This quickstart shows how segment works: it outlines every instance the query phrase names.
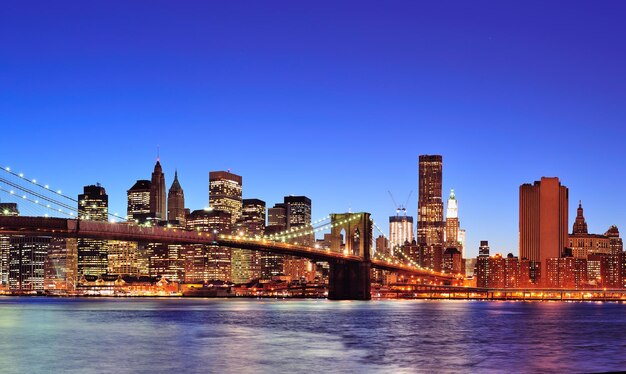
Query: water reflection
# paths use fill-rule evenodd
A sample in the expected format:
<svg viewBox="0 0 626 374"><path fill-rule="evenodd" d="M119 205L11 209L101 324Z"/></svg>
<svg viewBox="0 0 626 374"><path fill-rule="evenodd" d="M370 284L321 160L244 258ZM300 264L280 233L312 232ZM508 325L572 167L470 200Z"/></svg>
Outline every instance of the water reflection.
<svg viewBox="0 0 626 374"><path fill-rule="evenodd" d="M611 303L545 303L454 301L408 301L332 302L320 300L120 299L0 298L0 366L3 372L17 373L28 372L190 372L250 373L327 372L500 372L504 371L579 372L618 370L626 368L626 305Z"/></svg>

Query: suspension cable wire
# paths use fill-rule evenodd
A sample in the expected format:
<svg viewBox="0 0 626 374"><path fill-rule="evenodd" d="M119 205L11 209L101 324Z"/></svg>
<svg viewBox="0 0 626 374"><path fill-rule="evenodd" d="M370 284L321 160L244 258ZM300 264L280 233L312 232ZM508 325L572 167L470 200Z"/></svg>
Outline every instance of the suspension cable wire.
<svg viewBox="0 0 626 374"><path fill-rule="evenodd" d="M316 225L330 219L330 216L327 216L323 218L313 222L294 228L287 230L274 234L264 236L268 239L270 239L280 237L284 237L297 233L301 231L310 230L309 226L315 228L315 224Z"/></svg>
<svg viewBox="0 0 626 374"><path fill-rule="evenodd" d="M58 200L41 194L35 191L19 185L0 177L0 181L20 190L56 205L74 212L79 214L79 208L71 206ZM0 169L5 172L29 183L57 196L64 198L78 204L78 200L63 194L61 190L54 191L47 185L43 185L39 183L34 179L29 179L25 177L23 173L17 173L12 171L10 167L5 167ZM121 222L125 221L123 217L116 213L111 213L107 211L107 216L112 217L111 222L114 222L113 219L119 220ZM78 217L78 214L75 215Z"/></svg>
<svg viewBox="0 0 626 374"><path fill-rule="evenodd" d="M0 182L5 184L9 186L20 190L28 194L36 197L63 208L77 212L77 208L74 207L54 199L34 191L30 189L0 177Z"/></svg>
<svg viewBox="0 0 626 374"><path fill-rule="evenodd" d="M54 191L47 185L43 185L37 182L36 179L29 179L25 177L23 173L17 173L11 170L11 168L7 166L7 167L0 168L0 170L19 178L41 188L56 194L57 195L64 198L74 202L78 204L78 200L63 194L61 190Z"/></svg>
<svg viewBox="0 0 626 374"><path fill-rule="evenodd" d="M17 196L14 191L8 190L0 186L0 191L12 196L20 197L22 201L27 201L31 203L48 209L55 212L55 213L59 213L67 215L73 217L75 216L74 212L70 211L66 211L60 208L54 208L49 204L44 204L37 200L29 198L27 195ZM49 216L46 213L45 216Z"/></svg>

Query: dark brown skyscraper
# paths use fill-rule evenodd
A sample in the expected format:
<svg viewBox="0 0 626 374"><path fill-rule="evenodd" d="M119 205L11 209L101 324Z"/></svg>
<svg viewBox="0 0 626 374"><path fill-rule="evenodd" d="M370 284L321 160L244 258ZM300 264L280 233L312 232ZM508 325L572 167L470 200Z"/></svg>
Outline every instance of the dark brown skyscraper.
<svg viewBox="0 0 626 374"><path fill-rule="evenodd" d="M167 211L166 206L166 190L165 179L160 162L158 158L152 174L150 196L150 213L158 220L165 220Z"/></svg>
<svg viewBox="0 0 626 374"><path fill-rule="evenodd" d="M419 155L419 186L417 240L420 247L420 251L432 253L432 268L438 271L441 270L443 250L443 232L444 228L443 213L442 188L442 155Z"/></svg>
<svg viewBox="0 0 626 374"><path fill-rule="evenodd" d="M178 221L180 225L184 226L185 214L185 209L184 205L185 203L183 190L178 180L177 172L176 170L174 180L169 190L168 197L168 221Z"/></svg>
<svg viewBox="0 0 626 374"><path fill-rule="evenodd" d="M547 259L561 257L563 250L568 244L568 189L560 183L558 178L550 178L542 177L541 181L537 181L533 184L524 184L520 186L519 230L520 244L520 258L541 263L541 274L547 274Z"/></svg>

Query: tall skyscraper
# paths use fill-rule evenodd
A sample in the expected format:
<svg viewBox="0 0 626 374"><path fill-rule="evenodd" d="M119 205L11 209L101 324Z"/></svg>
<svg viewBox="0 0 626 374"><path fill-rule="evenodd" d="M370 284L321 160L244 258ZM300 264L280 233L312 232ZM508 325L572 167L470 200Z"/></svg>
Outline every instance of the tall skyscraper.
<svg viewBox="0 0 626 374"><path fill-rule="evenodd" d="M265 235L270 236L268 235L278 234L285 231L287 227L287 210L285 204L281 203L277 203L273 207L268 209L268 223L265 229ZM264 279L270 279L274 276L277 276L284 273L284 255L267 252L262 252L260 256L261 277Z"/></svg>
<svg viewBox="0 0 626 374"><path fill-rule="evenodd" d="M445 225L444 240L446 248L456 248L461 252L462 258L465 258L464 247L463 249L465 238L465 231L460 228L460 224L458 212L458 202L455 196L454 190L451 190L450 196L447 202L446 218Z"/></svg>
<svg viewBox="0 0 626 374"><path fill-rule="evenodd" d="M568 244L568 189L560 183L557 177L552 178L542 177L540 181L536 181L533 185L529 184L520 185L519 225L520 249L520 258L529 260L533 262L540 262L541 274L547 274L547 259L561 257L564 249Z"/></svg>
<svg viewBox="0 0 626 374"><path fill-rule="evenodd" d="M391 254L393 256L397 248L403 246L407 242L411 243L414 239L413 230L413 217L404 215L398 215L394 216L389 216L389 228L390 238L389 242Z"/></svg>
<svg viewBox="0 0 626 374"><path fill-rule="evenodd" d="M8 289L9 285L9 271L10 241L11 236L7 235L0 235L0 289ZM19 216L19 211L16 203L0 203L0 215L9 216Z"/></svg>
<svg viewBox="0 0 626 374"><path fill-rule="evenodd" d="M243 199L242 215L237 223L237 233L250 237L259 237L264 236L266 216L266 207L264 201L257 199ZM261 277L260 261L261 253L257 251L253 251L234 248L232 250L232 279L234 283L246 283L253 279L257 279Z"/></svg>
<svg viewBox="0 0 626 374"><path fill-rule="evenodd" d="M78 256L77 267L79 277L87 275L98 276L107 273L107 242L103 240L85 239L79 239L77 247L77 252ZM78 196L78 216L79 220L88 221L101 221L106 222L108 219L108 196L104 188L99 185L84 186L84 193Z"/></svg>
<svg viewBox="0 0 626 374"><path fill-rule="evenodd" d="M294 229L297 236L291 239L290 242L311 246L315 245L315 238L313 234L301 234L311 225L312 221L311 217L312 207L311 200L305 196L295 196L291 195L284 197L284 205L286 209L286 221L288 230ZM286 257L283 264L283 268L285 275L291 277L295 280L303 277L307 278L306 274L314 270L310 261L306 259L291 257Z"/></svg>
<svg viewBox="0 0 626 374"><path fill-rule="evenodd" d="M150 202L150 212L156 220L167 220L166 214L167 212L166 205L166 188L165 179L159 159L157 159L151 179Z"/></svg>
<svg viewBox="0 0 626 374"><path fill-rule="evenodd" d="M437 271L442 269L443 254L444 225L443 214L442 187L442 155L419 155L419 178L418 215L417 240L421 252L428 252L432 253L433 259L432 268Z"/></svg>
<svg viewBox="0 0 626 374"><path fill-rule="evenodd" d="M135 184L127 191L127 221L141 224L145 223L149 216L151 211L150 207L151 185L151 181L147 180L137 180Z"/></svg>
<svg viewBox="0 0 626 374"><path fill-rule="evenodd" d="M568 243L567 247L571 249L573 257L581 259L587 259L589 255L596 254L603 254L607 255L611 254L611 241L609 237L605 235L589 234L587 224L584 215L584 211L582 206L582 202L579 202L576 219L573 226L572 233L568 237Z"/></svg>
<svg viewBox="0 0 626 374"><path fill-rule="evenodd" d="M297 230L309 226L311 223L311 213L312 209L311 204L311 200L305 196L284 196L284 205L286 208L286 216L287 228L288 230L293 229ZM293 239L295 241L307 245L314 245L314 236L312 235L303 235Z"/></svg>
<svg viewBox="0 0 626 374"><path fill-rule="evenodd" d="M242 177L227 171L214 171L209 173L209 204L212 209L224 211L231 214L231 223L234 224L238 221L242 213Z"/></svg>
<svg viewBox="0 0 626 374"><path fill-rule="evenodd" d="M204 210L194 210L188 217L186 221L186 228L190 230L228 234L232 234L232 218L229 212L209 208ZM206 272L206 278L210 280L232 281L232 268L231 266L232 252L231 248L212 245L205 246L207 255Z"/></svg>
<svg viewBox="0 0 626 374"><path fill-rule="evenodd" d="M168 197L168 215L167 220L171 222L176 221L181 225L184 226L185 214L185 206L184 193L178 179L176 170L174 180L169 190Z"/></svg>

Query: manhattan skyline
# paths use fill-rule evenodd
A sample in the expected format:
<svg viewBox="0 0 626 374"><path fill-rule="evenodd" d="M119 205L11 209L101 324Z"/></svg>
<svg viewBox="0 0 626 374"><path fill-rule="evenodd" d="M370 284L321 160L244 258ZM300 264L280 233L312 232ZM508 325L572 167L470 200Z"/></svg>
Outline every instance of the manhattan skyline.
<svg viewBox="0 0 626 374"><path fill-rule="evenodd" d="M372 2L356 7L326 4L317 10L289 3L273 3L274 7L193 4L175 12L132 5L112 5L100 8L71 8L66 12L43 2L35 9L17 4L5 5L0 18L0 81L3 87L0 104L3 143L1 163L75 197L85 185L102 183L110 197L110 211L126 215L126 191L139 179L149 179L159 149L168 188L177 170L189 209L207 207L208 171L229 170L243 177L243 198L260 198L270 206L290 194L311 197L314 220L335 211L368 211L382 228L396 209L386 191L391 190L400 202L413 190L406 212L417 220L418 154L443 155L443 197L453 188L459 202L459 218L467 233L467 257L476 256L480 240L488 240L494 252L518 253L518 185L556 175L570 189L568 232L579 200L583 200L589 232L605 232L611 224L626 228L626 221L615 207L626 171L616 167L624 157L624 62L626 52L621 41L626 32L618 17L625 10L623 4L568 5L565 18L557 4L544 6L540 15L529 7L493 3L487 15L468 5L449 9L436 5L395 5L382 17ZM110 22L118 28L103 27Z"/></svg>

